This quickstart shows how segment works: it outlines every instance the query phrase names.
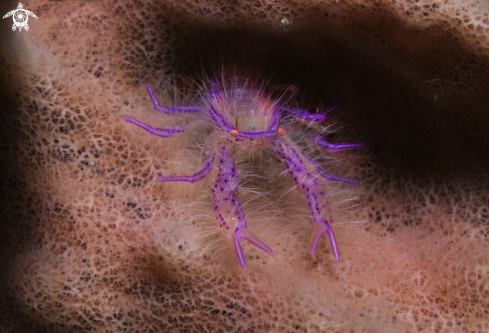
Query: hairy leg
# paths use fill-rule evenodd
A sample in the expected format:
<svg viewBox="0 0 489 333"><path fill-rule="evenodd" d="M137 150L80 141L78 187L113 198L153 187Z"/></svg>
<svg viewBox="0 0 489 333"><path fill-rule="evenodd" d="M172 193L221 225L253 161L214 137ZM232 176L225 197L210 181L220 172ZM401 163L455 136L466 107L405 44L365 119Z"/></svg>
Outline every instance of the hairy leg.
<svg viewBox="0 0 489 333"><path fill-rule="evenodd" d="M160 105L160 104L157 98L151 85L147 85L147 87L146 88L154 106L155 111L162 112L167 114L180 113L196 113L200 111L199 107L193 106L183 106L167 107Z"/></svg>
<svg viewBox="0 0 489 333"><path fill-rule="evenodd" d="M283 139L279 139L275 143L273 150L276 155L283 161L294 181L305 194L310 211L312 215L314 225L311 239L310 250L311 255L315 258L315 250L320 239L323 234L327 232L331 246L338 265L340 261L339 253L333 231L330 225L333 219L326 194L320 185L317 179L315 166L311 165L308 159L304 158L301 153L297 151Z"/></svg>
<svg viewBox="0 0 489 333"><path fill-rule="evenodd" d="M236 166L225 145L222 145L220 149L221 154L218 166L218 174L213 192L213 211L221 229L232 244L234 251L239 262L243 268L247 269L247 267L242 248L239 242L240 239L245 239L255 246L273 256L273 251L262 241L250 231L248 230L245 216L240 203L238 199L234 197L234 193L238 191L239 187L238 182L238 172Z"/></svg>
<svg viewBox="0 0 489 333"><path fill-rule="evenodd" d="M200 171L192 175L188 176L162 176L157 179L161 182L178 181L184 181L192 183L192 184L206 177L212 170L215 160L216 154L217 140L214 134L210 134L207 138L202 148L201 157L202 162L203 166Z"/></svg>
<svg viewBox="0 0 489 333"><path fill-rule="evenodd" d="M334 106L326 110L316 113L311 113L307 110L303 109L288 107L284 106L284 107L279 108L279 111L286 114L289 114L303 121L320 122L325 120L329 114L339 107L342 103L339 103Z"/></svg>
<svg viewBox="0 0 489 333"><path fill-rule="evenodd" d="M304 132L304 135L308 138L313 141L321 147L326 149L332 152L336 152L341 150L352 149L362 149L365 145L362 143L340 144L333 144L328 142L324 140L321 136L309 133Z"/></svg>
<svg viewBox="0 0 489 333"><path fill-rule="evenodd" d="M194 127L197 123L188 121L177 124L175 127L166 129L153 127L139 121L127 115L120 116L122 119L143 129L152 135L165 138L173 137L177 135L185 132Z"/></svg>

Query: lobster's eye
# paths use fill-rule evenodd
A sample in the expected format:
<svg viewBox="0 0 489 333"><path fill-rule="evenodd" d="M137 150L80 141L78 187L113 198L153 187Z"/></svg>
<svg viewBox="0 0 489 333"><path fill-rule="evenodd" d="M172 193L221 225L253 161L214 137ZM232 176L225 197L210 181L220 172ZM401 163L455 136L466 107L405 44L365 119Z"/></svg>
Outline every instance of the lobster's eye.
<svg viewBox="0 0 489 333"><path fill-rule="evenodd" d="M237 137L239 136L239 132L236 130L232 130L230 133L232 136Z"/></svg>
<svg viewBox="0 0 489 333"><path fill-rule="evenodd" d="M280 137L284 135L285 133L285 129L281 127L279 129L278 127L277 133L277 137Z"/></svg>

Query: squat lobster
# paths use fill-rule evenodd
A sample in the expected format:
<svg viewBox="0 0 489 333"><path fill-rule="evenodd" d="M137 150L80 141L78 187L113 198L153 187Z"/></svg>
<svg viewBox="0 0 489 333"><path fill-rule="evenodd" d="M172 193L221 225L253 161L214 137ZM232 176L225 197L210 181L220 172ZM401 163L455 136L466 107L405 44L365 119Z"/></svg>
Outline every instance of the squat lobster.
<svg viewBox="0 0 489 333"><path fill-rule="evenodd" d="M298 131L306 138L320 147L333 152L346 149L361 148L364 144L332 144L325 141L319 134L309 132L301 124L305 122L318 123L324 120L338 105L321 113L311 114L306 110L279 105L264 93L263 87L257 87L238 77L234 76L220 81L211 80L209 86L205 87L208 93L203 95L201 105L167 107L160 105L151 86L146 87L156 111L171 115L180 114L196 114L194 118L173 128L154 128L127 115L121 117L126 121L143 129L152 135L167 138L181 134L199 125L212 129L206 139L202 149L202 169L193 175L172 177L163 176L158 178L159 182L182 181L194 183L206 177L217 163L217 178L212 192L213 198L213 212L222 231L230 243L241 266L247 270L245 258L239 240L245 239L255 246L273 256L273 251L247 228L246 219L239 201L235 196L238 190L238 171L228 148L229 144L239 144L251 149L270 149L283 162L294 181L305 195L313 221L313 228L310 246L310 254L315 258L315 250L322 235L327 234L338 265L340 260L337 244L331 227L332 215L326 195L319 182L318 176L328 181L337 181L355 184L354 180L327 174L314 159L310 157L287 135L288 131Z"/></svg>

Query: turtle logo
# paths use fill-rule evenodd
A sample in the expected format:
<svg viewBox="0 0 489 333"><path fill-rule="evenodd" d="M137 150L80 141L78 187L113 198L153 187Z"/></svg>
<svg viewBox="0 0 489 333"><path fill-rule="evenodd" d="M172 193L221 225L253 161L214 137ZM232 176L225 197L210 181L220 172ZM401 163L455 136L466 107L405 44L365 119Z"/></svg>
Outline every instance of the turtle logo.
<svg viewBox="0 0 489 333"><path fill-rule="evenodd" d="M24 28L26 32L30 29L27 23L28 21L28 16L31 16L37 19L38 18L33 12L23 9L23 5L19 2L18 9L13 10L4 15L3 18L4 19L8 17L13 16L13 22L12 30L15 31L17 27L18 29L19 27L19 32Z"/></svg>

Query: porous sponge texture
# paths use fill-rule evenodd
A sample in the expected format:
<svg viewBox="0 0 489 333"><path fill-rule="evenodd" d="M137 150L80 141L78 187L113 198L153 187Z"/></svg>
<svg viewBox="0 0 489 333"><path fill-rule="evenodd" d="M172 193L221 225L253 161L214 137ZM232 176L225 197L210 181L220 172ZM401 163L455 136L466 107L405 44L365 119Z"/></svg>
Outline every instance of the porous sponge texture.
<svg viewBox="0 0 489 333"><path fill-rule="evenodd" d="M487 170L480 167L487 162L488 135L487 94L489 76L487 47L489 31L487 9L479 2L287 2L277 1L197 2L121 1L75 2L26 1L22 4L38 16L28 33L9 35L0 52L1 81L10 85L0 93L6 116L2 124L2 231L0 328L6 332L415 332L488 332L489 271ZM307 107L323 107L345 95L350 99L336 120L355 130L351 136L368 144L366 151L337 155L331 169L360 180L361 186L351 189L327 183L337 219L334 229L338 239L342 263L337 267L326 239L322 239L314 261L307 251L311 224L304 198L292 189L291 179L280 175L284 170L274 158L258 158L261 164L238 159L238 167L248 171L251 182L242 197L251 228L275 250L273 260L244 242L248 271L239 268L228 245L219 238L208 198L210 183L162 185L155 180L160 175L190 174L198 168L198 131L176 139L158 139L120 120L126 113L155 126L170 127L174 119L154 113L144 85L152 83L163 105L192 103L198 95L185 81L198 80L217 63L214 52L229 62L228 47L240 66L255 65L264 58L275 83L294 84L310 92L296 96ZM269 194L257 199L252 193L254 187ZM338 133L329 140L348 140Z"/></svg>

